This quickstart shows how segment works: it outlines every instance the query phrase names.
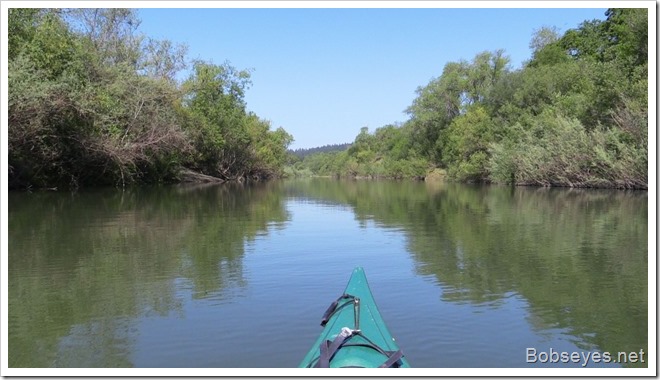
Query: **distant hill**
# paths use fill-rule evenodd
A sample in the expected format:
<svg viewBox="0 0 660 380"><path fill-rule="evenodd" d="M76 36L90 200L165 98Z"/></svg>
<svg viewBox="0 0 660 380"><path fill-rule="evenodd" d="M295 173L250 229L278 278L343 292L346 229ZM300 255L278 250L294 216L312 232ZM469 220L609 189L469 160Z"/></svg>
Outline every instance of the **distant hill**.
<svg viewBox="0 0 660 380"><path fill-rule="evenodd" d="M339 144L326 145L319 147L304 149L300 148L295 150L289 150L289 152L302 159L312 154L334 152L343 151L349 148L353 144L349 143Z"/></svg>

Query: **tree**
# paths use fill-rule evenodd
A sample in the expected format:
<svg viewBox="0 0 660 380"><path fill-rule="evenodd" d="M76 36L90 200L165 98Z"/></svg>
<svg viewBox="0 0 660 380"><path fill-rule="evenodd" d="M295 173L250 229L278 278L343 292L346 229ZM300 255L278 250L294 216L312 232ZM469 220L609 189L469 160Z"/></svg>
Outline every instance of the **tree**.
<svg viewBox="0 0 660 380"><path fill-rule="evenodd" d="M602 62L609 42L605 34L605 24L599 20L593 20L581 23L577 29L569 29L560 39L558 43L571 58L576 59L590 59Z"/></svg>
<svg viewBox="0 0 660 380"><path fill-rule="evenodd" d="M530 49L532 49L532 59L527 65L530 67L536 67L540 65L547 65L558 64L564 62L568 59L565 49L558 42L560 38L558 30L556 27L543 27L537 30L536 30L530 42Z"/></svg>
<svg viewBox="0 0 660 380"><path fill-rule="evenodd" d="M448 126L452 119L460 114L462 97L465 92L465 67L467 63L463 61L458 63L452 62L445 65L442 76L430 81L428 85L417 89L417 97L406 111L411 117L409 122L412 133L412 142L417 150L434 162L440 162L442 158L442 152L437 148L436 143L443 130Z"/></svg>
<svg viewBox="0 0 660 380"><path fill-rule="evenodd" d="M270 123L260 119L254 114L250 113L245 120L247 131L250 137L250 165L249 176L256 178L267 178L280 176L284 165L286 164L288 157L287 148L293 141L293 137L280 127L273 131L270 130Z"/></svg>
<svg viewBox="0 0 660 380"><path fill-rule="evenodd" d="M610 9L606 12L607 20L605 23L605 33L612 45L607 53L606 58L620 60L626 68L631 69L635 67L647 65L648 57L648 12L646 9L632 8L621 9L622 8Z"/></svg>
<svg viewBox="0 0 660 380"><path fill-rule="evenodd" d="M16 58L28 45L32 40L36 31L37 25L41 22L41 18L48 12L40 9L24 8L8 8L8 57L10 61Z"/></svg>
<svg viewBox="0 0 660 380"><path fill-rule="evenodd" d="M101 64L110 65L127 65L133 69L137 69L141 53L141 46L144 36L137 32L140 22L135 9L113 8L77 8L68 10L63 14L73 29L91 44Z"/></svg>
<svg viewBox="0 0 660 380"><path fill-rule="evenodd" d="M428 156L435 165L446 168L450 177L463 181L494 181L506 183L563 186L646 187L646 181L647 121L647 9L609 9L605 21L586 21L560 36L556 28L544 27L536 31L529 44L534 56L524 67L514 72L508 70L505 57L501 51L480 53L470 62L463 61L446 64L441 77L418 89L418 95L408 111L411 116L405 127L411 131L412 150Z"/></svg>
<svg viewBox="0 0 660 380"><path fill-rule="evenodd" d="M250 140L243 123L246 116L244 96L244 91L250 85L249 72L237 70L227 63L219 65L196 61L193 66L193 73L183 84L184 98L182 110L184 121L184 126L193 142L194 154L188 164L203 173L227 179L235 179L245 175L248 162L247 150Z"/></svg>
<svg viewBox="0 0 660 380"><path fill-rule="evenodd" d="M487 168L489 157L489 147L493 139L493 130L492 123L488 114L482 106L474 105L464 114L454 119L447 131L445 146L445 161L447 165L449 176L458 180L476 182L487 181L489 173Z"/></svg>
<svg viewBox="0 0 660 380"><path fill-rule="evenodd" d="M531 40L529 46L533 53L537 53L547 46L554 43L558 41L560 37L558 28L554 26L544 26L539 29L535 30Z"/></svg>
<svg viewBox="0 0 660 380"><path fill-rule="evenodd" d="M466 113L469 108L474 105L487 103L493 88L501 79L507 75L509 58L505 56L503 49L492 52L484 52L477 54L470 63L465 61L451 62L445 65L442 76L433 80L425 87L418 89L418 96L407 111L412 116L409 122L412 133L412 141L415 149L439 165L446 164L444 153L444 145L447 140L444 135L451 122L458 116Z"/></svg>

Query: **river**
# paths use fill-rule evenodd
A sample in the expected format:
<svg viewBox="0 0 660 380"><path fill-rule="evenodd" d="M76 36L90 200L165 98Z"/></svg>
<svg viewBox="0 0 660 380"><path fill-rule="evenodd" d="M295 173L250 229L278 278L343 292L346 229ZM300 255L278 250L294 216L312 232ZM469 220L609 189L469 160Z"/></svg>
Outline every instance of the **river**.
<svg viewBox="0 0 660 380"><path fill-rule="evenodd" d="M75 193L9 193L8 228L8 367L66 367L249 368L297 366L321 331L320 319L327 306L342 293L353 267L363 266L383 317L413 367L443 368L648 366L647 360L616 363L552 360L551 352L616 353L648 353L648 208L646 191L587 190L482 186L401 181L339 181L326 178L259 183L86 190ZM530 353L535 353L537 362L530 362Z"/></svg>

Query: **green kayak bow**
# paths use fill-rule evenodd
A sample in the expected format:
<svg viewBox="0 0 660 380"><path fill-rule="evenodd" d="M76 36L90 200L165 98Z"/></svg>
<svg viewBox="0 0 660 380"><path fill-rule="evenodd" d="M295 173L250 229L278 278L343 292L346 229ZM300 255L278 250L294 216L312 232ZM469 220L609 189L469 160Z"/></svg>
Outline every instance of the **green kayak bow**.
<svg viewBox="0 0 660 380"><path fill-rule="evenodd" d="M363 367L367 368L384 367L411 367L387 328L379 312L366 279L364 271L361 267L356 267L353 272L344 293L327 309L322 318L321 324L324 328L321 334L299 366L303 368L318 367Z"/></svg>

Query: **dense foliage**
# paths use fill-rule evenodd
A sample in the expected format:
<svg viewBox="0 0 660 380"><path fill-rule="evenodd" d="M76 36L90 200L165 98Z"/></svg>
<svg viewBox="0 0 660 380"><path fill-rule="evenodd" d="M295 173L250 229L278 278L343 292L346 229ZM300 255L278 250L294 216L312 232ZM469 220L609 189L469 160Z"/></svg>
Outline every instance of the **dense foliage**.
<svg viewBox="0 0 660 380"><path fill-rule="evenodd" d="M64 10L11 8L8 19L8 44L9 186L13 188L44 187L73 187L102 184L123 186L130 183L174 181L181 180L183 173L194 173L223 180L280 176L292 137L281 128L271 132L270 123L245 110L244 93L250 83L250 72L238 70L228 64L217 65L201 61L194 62L189 79L180 84L175 75L186 68L185 48L168 41L155 40L138 33L139 20L134 9L86 9Z"/></svg>
<svg viewBox="0 0 660 380"><path fill-rule="evenodd" d="M364 127L350 148L344 152L307 156L302 165L317 174L347 176L420 177L433 167L445 168L449 177L461 181L550 186L647 188L648 104L647 9L609 9L604 20L587 21L560 36L554 28L540 28L531 39L532 58L517 70L511 70L508 58L502 50L481 52L470 61L449 62L445 65L442 75L417 90L417 96L407 111L411 118L402 125L378 128L372 134Z"/></svg>
<svg viewBox="0 0 660 380"><path fill-rule="evenodd" d="M351 145L349 142L344 144L328 144L320 147L308 148L301 148L288 151L296 157L303 159L307 156L318 153L326 152L330 152L341 151L348 149Z"/></svg>
<svg viewBox="0 0 660 380"><path fill-rule="evenodd" d="M155 40L138 33L139 21L133 9L84 9L66 10L11 8L8 21L8 108L9 186L13 188L42 187L74 187L99 184L120 185L141 182L178 181L193 178L232 180L306 174L358 177L421 178L437 167L451 178L460 181L552 186L646 188L648 155L648 17L646 9L609 9L604 20L587 21L561 35L553 28L540 28L531 39L532 58L519 69L513 71L503 50L480 52L470 61L448 62L439 76L417 90L417 96L407 110L410 117L404 124L383 126L372 132L364 127L347 149L321 149L317 152L299 152L297 158L286 149L293 139L284 129L271 130L269 122L248 111L243 97L250 84L250 72L224 64L193 61L186 81L176 81L176 75L188 67L185 48L165 40Z"/></svg>
<svg viewBox="0 0 660 380"><path fill-rule="evenodd" d="M369 133L368 128L364 127L351 145L346 150L315 153L304 157L302 161L294 163L295 174L311 173L316 175L378 178L383 177L390 178L423 177L427 169L428 163L410 148L410 137L404 129L399 126L387 125L376 130L373 134Z"/></svg>

